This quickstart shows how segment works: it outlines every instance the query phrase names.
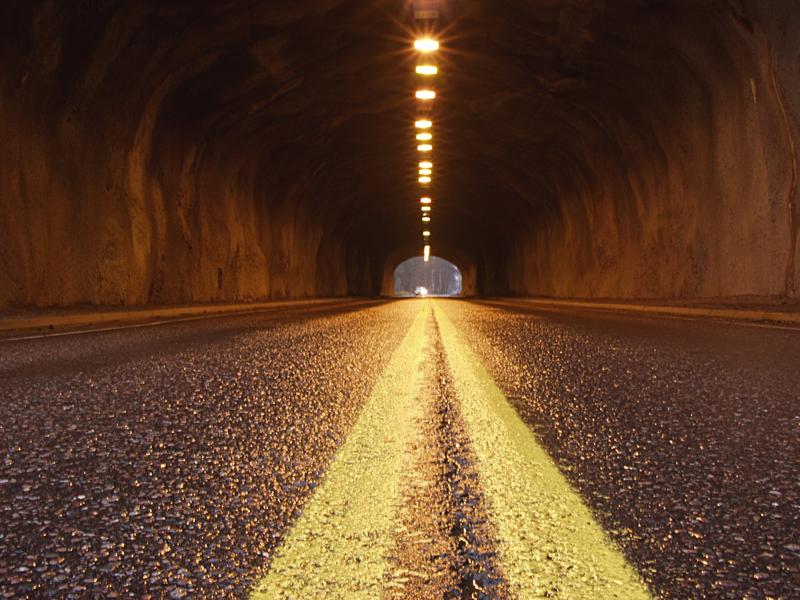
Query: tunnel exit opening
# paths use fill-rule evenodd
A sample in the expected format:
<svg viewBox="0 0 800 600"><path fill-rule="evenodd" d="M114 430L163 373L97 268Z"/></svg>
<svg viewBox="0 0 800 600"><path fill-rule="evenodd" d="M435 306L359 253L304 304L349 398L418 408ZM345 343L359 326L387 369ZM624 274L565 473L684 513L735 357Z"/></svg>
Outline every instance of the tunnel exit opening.
<svg viewBox="0 0 800 600"><path fill-rule="evenodd" d="M420 256L415 256L400 263L394 270L394 295L400 297L421 296L457 296L462 294L462 273L458 266L447 260L432 255L427 262Z"/></svg>

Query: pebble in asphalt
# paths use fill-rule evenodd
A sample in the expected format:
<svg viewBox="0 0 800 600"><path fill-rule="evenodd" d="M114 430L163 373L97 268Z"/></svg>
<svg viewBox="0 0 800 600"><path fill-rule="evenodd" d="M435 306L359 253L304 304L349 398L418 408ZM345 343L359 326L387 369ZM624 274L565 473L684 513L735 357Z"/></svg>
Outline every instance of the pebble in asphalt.
<svg viewBox="0 0 800 600"><path fill-rule="evenodd" d="M500 310L462 302L447 302L445 310L482 359L524 419L658 595L667 598L800 598L800 357L800 332L696 321Z"/></svg>
<svg viewBox="0 0 800 600"><path fill-rule="evenodd" d="M249 588L349 430L372 385L409 326L418 308L411 303L396 303L352 312L280 319L249 316L31 342L5 343L0 352L0 597L246 597Z"/></svg>

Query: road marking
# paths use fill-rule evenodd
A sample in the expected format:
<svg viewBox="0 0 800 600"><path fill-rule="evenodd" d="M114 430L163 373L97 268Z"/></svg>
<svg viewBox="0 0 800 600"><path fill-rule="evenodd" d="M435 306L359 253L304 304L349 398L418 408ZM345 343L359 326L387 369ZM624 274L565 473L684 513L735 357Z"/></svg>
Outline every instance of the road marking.
<svg viewBox="0 0 800 600"><path fill-rule="evenodd" d="M646 586L593 517L590 511L570 485L495 384L477 357L463 341L437 301L432 301L463 416L476 458L479 476L496 533L499 563L514 595L520 598L535 598L553 596L577 599L620 598L635 600L651 598Z"/></svg>
<svg viewBox="0 0 800 600"><path fill-rule="evenodd" d="M425 355L426 321L433 307L462 416L469 436L498 551L498 564L515 598L529 598L554 596L577 599L610 599L651 600L647 588L534 437L504 397L473 352L464 343L436 300L427 300L377 382L350 434L335 456L323 480L276 552L267 573L253 588L250 599L381 598L392 583L393 566L391 558L405 485L414 466L414 452L422 442L419 421L424 418L424 408L417 395L425 373L420 364Z"/></svg>
<svg viewBox="0 0 800 600"><path fill-rule="evenodd" d="M253 589L250 599L298 598L381 598L391 566L387 558L394 544L397 512L401 499L401 481L412 462L412 446L418 444L420 433L414 423L424 414L416 398L423 371L420 367L425 339L425 322L431 312L426 302L415 319L408 333L378 380L349 436L335 456L324 478L277 552L266 575Z"/></svg>

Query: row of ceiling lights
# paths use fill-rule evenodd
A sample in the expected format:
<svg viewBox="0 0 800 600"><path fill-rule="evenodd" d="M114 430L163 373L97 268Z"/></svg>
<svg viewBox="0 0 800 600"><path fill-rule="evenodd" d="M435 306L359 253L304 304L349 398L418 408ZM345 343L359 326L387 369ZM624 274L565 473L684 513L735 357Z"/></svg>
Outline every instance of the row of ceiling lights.
<svg viewBox="0 0 800 600"><path fill-rule="evenodd" d="M417 109L419 116L414 124L416 133L417 150L424 159L418 162L418 182L424 188L432 184L433 168L433 162L431 156L433 149L433 141L432 102L436 97L436 93L433 89L427 88L416 89ZM438 68L432 59L432 54L439 49L438 41L429 37L415 39L414 48L419 54L419 59L414 72L419 76L425 78L438 74ZM421 219L423 223L423 257L426 262L430 259L430 235L431 209L432 199L428 196L421 196L420 201Z"/></svg>

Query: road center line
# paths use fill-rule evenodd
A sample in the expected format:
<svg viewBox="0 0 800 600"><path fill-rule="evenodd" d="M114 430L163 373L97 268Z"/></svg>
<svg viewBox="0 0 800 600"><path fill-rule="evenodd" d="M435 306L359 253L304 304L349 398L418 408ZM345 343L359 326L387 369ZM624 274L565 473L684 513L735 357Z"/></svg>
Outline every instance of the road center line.
<svg viewBox="0 0 800 600"><path fill-rule="evenodd" d="M300 599L345 597L380 598L389 568L388 556L392 547L398 506L401 494L401 480L411 461L411 447L419 435L415 423L422 413L420 405L415 401L421 374L420 364L425 340L425 322L430 313L429 306L424 306L417 315L408 333L378 380L349 436L335 456L323 481L277 551L267 575L253 588L251 599L295 598Z"/></svg>
<svg viewBox="0 0 800 600"><path fill-rule="evenodd" d="M629 565L588 509L508 402L476 356L462 340L438 302L432 301L463 416L476 458L479 477L487 502L497 541L499 561L513 594L521 599L553 596L592 600L599 598L647 599L651 597L635 570Z"/></svg>

